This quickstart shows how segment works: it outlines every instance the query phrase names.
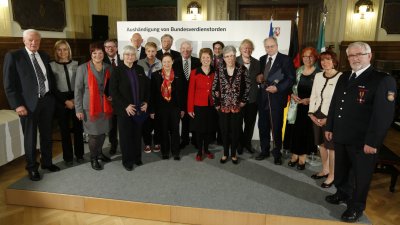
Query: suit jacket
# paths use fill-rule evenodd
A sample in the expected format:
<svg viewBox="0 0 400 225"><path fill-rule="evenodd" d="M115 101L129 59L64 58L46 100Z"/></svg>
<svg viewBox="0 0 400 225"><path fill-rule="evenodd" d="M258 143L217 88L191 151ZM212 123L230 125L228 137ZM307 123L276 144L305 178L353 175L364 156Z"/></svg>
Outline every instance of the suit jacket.
<svg viewBox="0 0 400 225"><path fill-rule="evenodd" d="M137 60L143 59L147 57L146 52L145 54L145 49L142 45L141 48L141 49L139 58Z"/></svg>
<svg viewBox="0 0 400 225"><path fill-rule="evenodd" d="M295 80L295 71L293 63L291 59L286 55L282 54L278 52L274 62L271 67L266 83L266 85L270 85L277 82L273 80L280 80L276 85L278 92L273 94L269 93L270 104L273 109L284 108L287 104L287 97L290 90ZM264 108L268 107L268 100L267 93L264 88L262 84L261 86L259 96L259 104ZM266 62L268 55L265 55L260 58L260 73L264 73Z"/></svg>
<svg viewBox="0 0 400 225"><path fill-rule="evenodd" d="M164 99L161 94L161 86L163 82L162 74L161 71L163 70L158 70L152 74L151 83L150 107L150 113L157 113L167 104L172 104L179 108L181 112L182 111L185 111L184 106L185 108L184 98L182 94L182 79L185 79L178 74L175 74L174 80L171 85L172 92L171 93L171 99L169 103L165 100Z"/></svg>
<svg viewBox="0 0 400 225"><path fill-rule="evenodd" d="M103 62L108 64L111 65L112 65L112 64L108 56L107 55L106 53L104 56ZM117 52L117 59L118 63L117 61L118 66L123 64L123 62L120 58L119 54Z"/></svg>
<svg viewBox="0 0 400 225"><path fill-rule="evenodd" d="M133 104L132 88L130 80L126 73L126 70L134 70L136 74L138 79L139 95L139 99L140 103L145 102L149 104L150 96L150 79L146 75L142 67L136 64L132 68L128 68L125 64L123 64L117 67L116 67L112 74L110 81L110 91L113 98L112 102L114 113L120 116L128 117L125 109L128 105Z"/></svg>
<svg viewBox="0 0 400 225"><path fill-rule="evenodd" d="M35 111L38 100L38 89L39 89L35 71L29 55L25 48L23 48L12 52L8 52L5 56L3 71L3 80L5 92L6 95L11 108L14 109L20 106L24 106L31 112ZM56 88L53 74L49 63L51 58L43 51L38 51L39 54L46 68L46 74L49 86L49 93L54 94Z"/></svg>
<svg viewBox="0 0 400 225"><path fill-rule="evenodd" d="M182 57L180 57L174 61L173 66L173 67L175 74L179 74L182 78L182 86L183 84L182 94L185 100L185 112L187 109L187 98L189 82L186 78L184 72L183 68L183 64ZM195 57L190 57L191 61L191 67L188 69L190 70L189 72L190 74L192 70L200 67L201 65L201 63L199 59Z"/></svg>
<svg viewBox="0 0 400 225"><path fill-rule="evenodd" d="M256 80L257 75L260 73L260 64L259 60L255 59L254 57L250 57L249 77L250 81L250 88L248 100L249 103L253 103L257 101L258 89L258 84ZM236 60L239 64L244 65L243 60L244 59L240 56L239 55L236 59Z"/></svg>
<svg viewBox="0 0 400 225"><path fill-rule="evenodd" d="M181 54L177 51L170 49L170 54L172 55L174 62L177 58L178 60L181 56ZM156 58L158 58L160 61L163 55L163 53L161 49L157 51Z"/></svg>
<svg viewBox="0 0 400 225"><path fill-rule="evenodd" d="M334 142L345 144L363 145L365 144L378 149L382 143L388 129L393 120L395 107L395 99L397 92L395 80L390 76L382 72L376 70L371 66L352 81L348 81L352 71L345 72L339 79L336 86L330 106L328 116L326 130L333 132L333 136Z"/></svg>

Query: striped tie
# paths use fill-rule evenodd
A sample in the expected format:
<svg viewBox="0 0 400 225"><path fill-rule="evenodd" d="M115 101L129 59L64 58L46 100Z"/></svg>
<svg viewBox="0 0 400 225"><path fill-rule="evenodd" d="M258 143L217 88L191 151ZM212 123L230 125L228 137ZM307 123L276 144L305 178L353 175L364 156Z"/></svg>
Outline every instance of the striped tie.
<svg viewBox="0 0 400 225"><path fill-rule="evenodd" d="M189 72L189 67L188 60L185 60L184 67L184 73L187 80L189 80L190 75Z"/></svg>
<svg viewBox="0 0 400 225"><path fill-rule="evenodd" d="M43 97L45 95L46 91L45 85L46 77L45 77L43 72L35 56L35 53L32 53L31 56L34 67L38 81L39 85L39 97Z"/></svg>

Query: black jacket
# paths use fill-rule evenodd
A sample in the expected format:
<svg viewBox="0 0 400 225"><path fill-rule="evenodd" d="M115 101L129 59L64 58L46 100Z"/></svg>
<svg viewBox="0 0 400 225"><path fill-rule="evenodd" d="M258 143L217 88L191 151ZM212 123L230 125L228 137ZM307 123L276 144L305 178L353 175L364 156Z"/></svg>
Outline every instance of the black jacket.
<svg viewBox="0 0 400 225"><path fill-rule="evenodd" d="M110 81L110 90L112 98L112 102L114 114L121 116L128 116L125 110L128 105L133 104L132 88L131 85L130 80L126 73L126 70L134 70L137 76L139 84L139 100L141 103L145 102L149 104L150 98L150 79L146 76L144 71L142 67L138 65L134 64L132 68L127 67L125 64L121 64L114 69Z"/></svg>

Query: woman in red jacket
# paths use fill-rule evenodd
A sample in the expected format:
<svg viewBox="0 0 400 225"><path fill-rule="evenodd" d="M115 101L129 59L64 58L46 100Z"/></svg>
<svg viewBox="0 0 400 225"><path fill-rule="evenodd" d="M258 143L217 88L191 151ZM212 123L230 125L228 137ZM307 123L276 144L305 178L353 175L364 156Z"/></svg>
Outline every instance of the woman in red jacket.
<svg viewBox="0 0 400 225"><path fill-rule="evenodd" d="M210 159L214 159L214 155L208 150L210 139L212 132L215 132L216 114L211 94L211 91L214 78L214 70L211 66L212 58L212 50L209 48L202 48L199 53L202 66L191 71L188 93L188 113L193 119L191 129L196 131L196 136L198 152L196 156L196 161L202 161L203 157L203 153Z"/></svg>

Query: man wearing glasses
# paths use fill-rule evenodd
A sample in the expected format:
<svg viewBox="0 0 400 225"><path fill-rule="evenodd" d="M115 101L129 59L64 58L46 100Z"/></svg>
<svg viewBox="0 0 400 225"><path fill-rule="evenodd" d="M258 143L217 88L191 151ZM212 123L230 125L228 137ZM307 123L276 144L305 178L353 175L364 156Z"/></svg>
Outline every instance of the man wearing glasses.
<svg viewBox="0 0 400 225"><path fill-rule="evenodd" d="M258 160L262 160L270 156L270 132L272 131L273 144L272 153L274 160L274 164L278 165L282 164L281 156L282 138L283 114L284 108L287 104L288 93L293 83L295 76L295 70L291 59L286 55L279 53L277 39L273 37L269 37L264 40L264 46L267 54L260 58L260 73L256 78L259 85L258 103L259 109L259 118L258 123L260 140L261 152L255 159Z"/></svg>
<svg viewBox="0 0 400 225"><path fill-rule="evenodd" d="M355 42L350 44L346 50L347 56L352 70L344 73L338 80L329 110L325 135L328 140L334 140L335 152L335 178L334 183L337 189L336 193L326 197L326 201L332 204L348 203L346 211L342 214L341 219L346 222L356 222L361 217L366 205L366 201L369 188L378 155L377 152L383 141L387 131L394 118L395 99L397 91L395 81L390 75L376 70L372 67L370 63L372 55L370 46L366 43L360 42ZM351 170L352 175L349 174Z"/></svg>

